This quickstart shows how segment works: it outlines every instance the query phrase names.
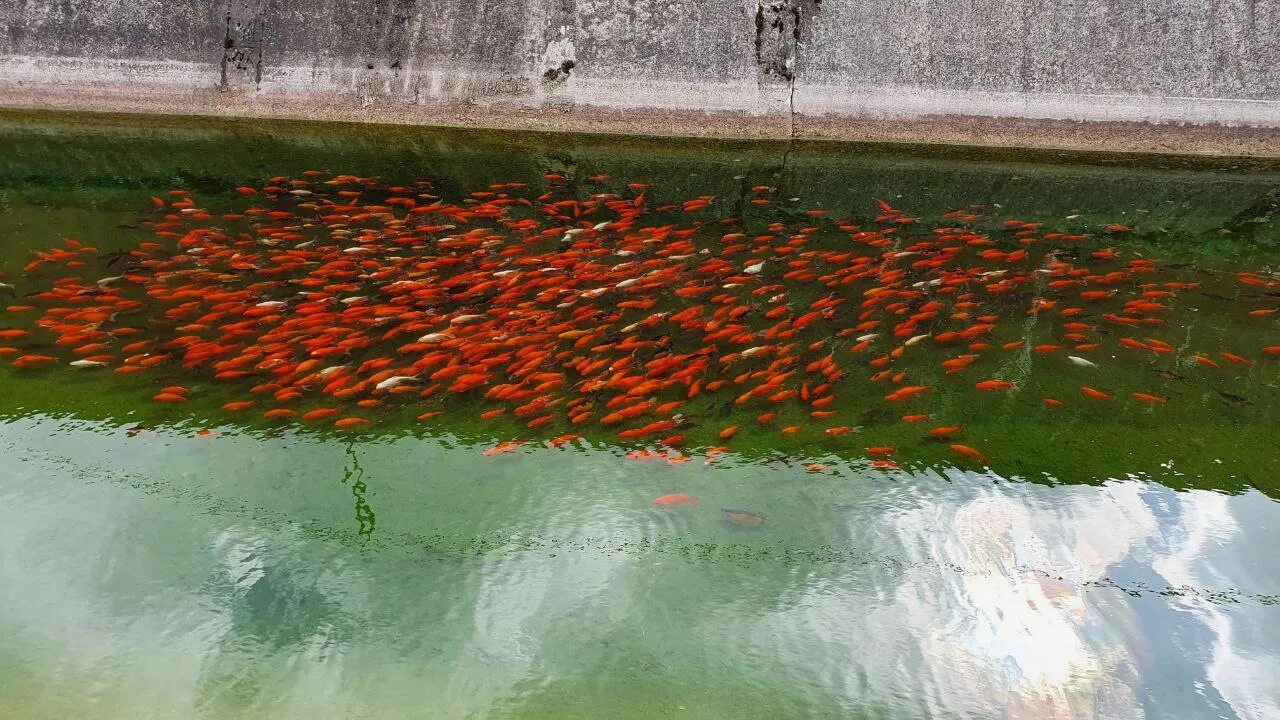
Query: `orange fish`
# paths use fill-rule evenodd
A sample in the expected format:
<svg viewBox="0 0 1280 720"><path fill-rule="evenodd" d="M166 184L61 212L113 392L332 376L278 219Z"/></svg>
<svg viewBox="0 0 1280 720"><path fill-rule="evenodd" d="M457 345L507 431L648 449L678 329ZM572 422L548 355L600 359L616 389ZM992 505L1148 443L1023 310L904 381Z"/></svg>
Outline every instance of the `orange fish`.
<svg viewBox="0 0 1280 720"><path fill-rule="evenodd" d="M958 444L950 444L949 448L954 452L961 455L972 458L984 464L988 462L987 457L975 449L966 445Z"/></svg>
<svg viewBox="0 0 1280 720"><path fill-rule="evenodd" d="M506 441L484 451L483 454L487 456L493 456L501 454L515 452L523 443L523 441Z"/></svg>
<svg viewBox="0 0 1280 720"><path fill-rule="evenodd" d="M652 501L652 505L663 508L668 509L686 505L692 507L697 507L697 498L687 494L669 494L657 498Z"/></svg>

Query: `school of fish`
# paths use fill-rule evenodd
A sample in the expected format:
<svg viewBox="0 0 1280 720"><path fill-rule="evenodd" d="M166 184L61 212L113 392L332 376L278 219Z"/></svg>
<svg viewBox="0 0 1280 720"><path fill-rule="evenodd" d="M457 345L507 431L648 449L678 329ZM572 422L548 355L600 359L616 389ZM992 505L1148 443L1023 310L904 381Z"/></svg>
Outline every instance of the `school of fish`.
<svg viewBox="0 0 1280 720"><path fill-rule="evenodd" d="M1174 354L1205 369L1280 361L1280 347L1259 345L1189 350L1158 338L1178 297L1196 284L1160 280L1159 263L1107 245L1132 229L1116 223L1086 235L1046 231L1031 221L986 218L980 206L953 210L935 228L879 199L861 221L791 204L760 185L739 217L721 217L713 195L656 206L646 185L593 175L594 193L576 197L560 174L547 174L544 188L505 182L450 202L428 181L390 187L373 178L310 171L235 190L240 200L218 200L232 211L210 211L185 189L154 198L141 223L152 236L121 253L103 253L69 238L36 254L24 270L36 290L0 316L0 355L25 372L53 366L125 374L182 371L192 381L156 388L155 402L187 403L199 383L224 383L244 393L222 409L278 421L358 429L374 423L384 407L411 408L424 423L448 413L471 412L484 419L511 418L559 446L576 440L585 427L601 427L637 448L630 458L675 463L691 460L686 446L699 445L710 459L727 450L739 426L718 423L732 411L782 435L812 434L834 439L858 430L835 400L852 383L883 386L882 404L951 449L958 462L988 463L985 452L962 442L964 428L928 412L934 382L962 383L978 394L1016 390L1014 380L982 376L982 358L1022 350L1021 325L1030 314L1052 323L1056 340L1030 348L1083 368L1094 367L1103 353ZM1170 400L1147 389L1081 386L1079 396L1035 398L1046 406L1114 401L1122 395L1143 406L1159 406ZM1280 278L1243 271L1234 280L1266 299L1248 314L1265 323L1280 306ZM940 366L911 364L917 346L928 343L951 354ZM894 446L866 447L873 467L896 468ZM726 520L746 526L764 522L748 512L724 510ZM661 508L697 504L692 496L671 495L654 502ZM484 451L491 456L516 451L524 441L515 438Z"/></svg>

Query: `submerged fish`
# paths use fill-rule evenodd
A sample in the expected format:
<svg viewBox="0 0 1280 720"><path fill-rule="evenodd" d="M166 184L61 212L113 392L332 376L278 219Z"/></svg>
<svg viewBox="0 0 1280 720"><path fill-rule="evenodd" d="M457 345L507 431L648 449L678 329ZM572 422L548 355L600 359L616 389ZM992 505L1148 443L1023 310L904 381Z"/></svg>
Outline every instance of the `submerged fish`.
<svg viewBox="0 0 1280 720"><path fill-rule="evenodd" d="M764 525L766 518L762 515L750 511L729 509L722 509L721 513L724 520L729 523L736 526L751 527L759 527Z"/></svg>
<svg viewBox="0 0 1280 720"><path fill-rule="evenodd" d="M652 501L652 505L659 507L668 509L683 506L697 507L697 498L687 494L669 494L657 498Z"/></svg>

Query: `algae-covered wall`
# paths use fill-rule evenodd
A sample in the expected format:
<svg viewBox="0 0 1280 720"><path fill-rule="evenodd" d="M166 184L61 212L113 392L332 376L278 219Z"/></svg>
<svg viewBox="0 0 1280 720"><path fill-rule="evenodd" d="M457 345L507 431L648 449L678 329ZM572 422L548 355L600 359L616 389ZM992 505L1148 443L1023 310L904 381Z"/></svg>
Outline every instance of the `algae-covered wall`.
<svg viewBox="0 0 1280 720"><path fill-rule="evenodd" d="M1049 121L1102 121L1280 128L1280 0L563 0L0 0L0 105L163 111L608 129L611 123L654 133L703 129L717 134L779 136L848 136L919 118L1001 118Z"/></svg>

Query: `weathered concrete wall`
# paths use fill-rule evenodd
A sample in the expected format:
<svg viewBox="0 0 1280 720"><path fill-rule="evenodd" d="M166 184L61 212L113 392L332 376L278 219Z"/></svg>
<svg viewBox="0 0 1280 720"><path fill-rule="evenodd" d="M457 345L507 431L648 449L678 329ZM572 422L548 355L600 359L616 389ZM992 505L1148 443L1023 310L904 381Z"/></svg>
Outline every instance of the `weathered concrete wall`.
<svg viewBox="0 0 1280 720"><path fill-rule="evenodd" d="M985 142L1087 145L1091 141L1061 123L1091 121L1255 128L1193 133L1118 125L1095 133L1094 143L1157 149L1186 137L1200 138L1189 148L1280 152L1275 130L1280 128L1280 0L0 0L0 105L290 116L700 134L947 140L967 134Z"/></svg>

